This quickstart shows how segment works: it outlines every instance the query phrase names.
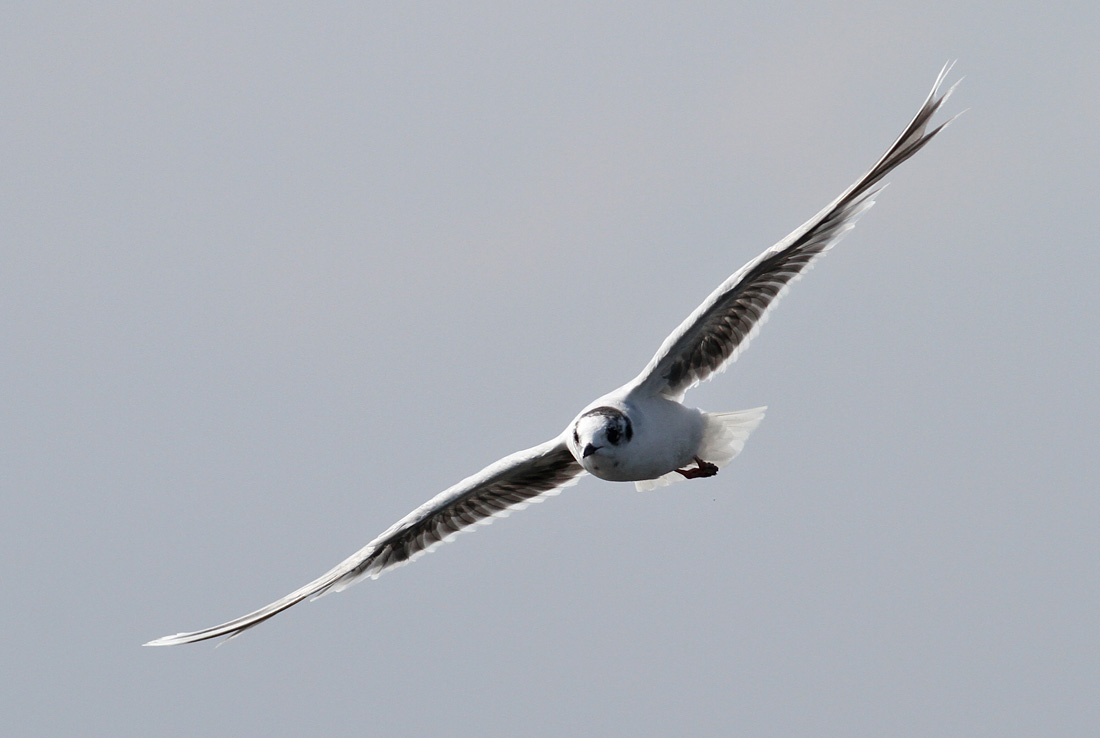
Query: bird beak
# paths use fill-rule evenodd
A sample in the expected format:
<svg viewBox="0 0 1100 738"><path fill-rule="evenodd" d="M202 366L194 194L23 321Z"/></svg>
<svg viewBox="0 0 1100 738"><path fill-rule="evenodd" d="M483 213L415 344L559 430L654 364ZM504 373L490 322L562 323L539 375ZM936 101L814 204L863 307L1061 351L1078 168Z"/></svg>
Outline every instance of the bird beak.
<svg viewBox="0 0 1100 738"><path fill-rule="evenodd" d="M591 455L597 451L599 447L597 447L592 444L587 444L584 448L582 454L582 458L586 458Z"/></svg>

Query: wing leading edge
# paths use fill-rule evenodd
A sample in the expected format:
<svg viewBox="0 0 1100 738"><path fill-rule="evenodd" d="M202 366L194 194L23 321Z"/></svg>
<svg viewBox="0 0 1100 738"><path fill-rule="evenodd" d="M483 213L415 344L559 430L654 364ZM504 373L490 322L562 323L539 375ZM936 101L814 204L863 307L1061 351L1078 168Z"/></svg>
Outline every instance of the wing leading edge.
<svg viewBox="0 0 1100 738"><path fill-rule="evenodd" d="M556 494L579 479L584 472L560 437L535 447L513 454L498 461L436 496L400 520L366 546L318 578L286 596L244 616L206 629L162 637L143 645L162 646L190 643L225 636L231 638L308 598L314 598L330 591L339 591L365 577L375 578L386 571L406 564L431 551L454 536Z"/></svg>
<svg viewBox="0 0 1100 738"><path fill-rule="evenodd" d="M833 246L854 224L859 215L871 206L878 191L875 187L887 174L922 148L955 118L927 131L931 119L954 90L954 86L941 96L936 96L950 68L949 63L942 70L921 108L894 143L870 170L824 209L785 238L745 265L717 288L665 341L646 367L632 384L652 393L680 399L688 389L725 369L747 346L791 283L799 277L815 259Z"/></svg>

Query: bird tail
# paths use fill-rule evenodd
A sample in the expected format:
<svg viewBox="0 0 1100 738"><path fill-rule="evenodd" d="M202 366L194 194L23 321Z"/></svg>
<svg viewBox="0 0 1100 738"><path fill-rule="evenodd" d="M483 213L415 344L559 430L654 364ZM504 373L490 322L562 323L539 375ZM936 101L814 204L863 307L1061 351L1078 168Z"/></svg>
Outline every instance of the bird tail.
<svg viewBox="0 0 1100 738"><path fill-rule="evenodd" d="M766 406L753 409L722 413L706 413L703 439L701 449L700 458L721 467L725 466L743 450L746 440L764 418Z"/></svg>
<svg viewBox="0 0 1100 738"><path fill-rule="evenodd" d="M765 417L766 406L747 410L719 413L704 413L704 430L698 457L721 468L727 465L742 451L749 436ZM668 485L684 478L678 472L674 471L655 479L636 482L636 490L645 491Z"/></svg>

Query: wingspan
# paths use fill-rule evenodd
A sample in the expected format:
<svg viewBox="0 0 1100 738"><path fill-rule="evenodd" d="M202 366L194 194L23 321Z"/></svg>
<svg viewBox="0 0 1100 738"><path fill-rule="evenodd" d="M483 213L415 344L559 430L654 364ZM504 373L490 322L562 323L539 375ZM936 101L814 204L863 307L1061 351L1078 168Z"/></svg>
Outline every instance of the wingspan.
<svg viewBox="0 0 1100 738"><path fill-rule="evenodd" d="M744 266L723 283L668 337L643 371L631 384L646 392L678 399L690 388L728 366L747 346L788 286L803 273L814 260L830 248L851 228L859 215L871 206L879 189L874 189L884 176L917 152L954 118L927 132L931 119L955 88L938 97L938 92L950 68L949 64L943 68L922 107L896 141L870 170L828 206L781 241Z"/></svg>
<svg viewBox="0 0 1100 738"><path fill-rule="evenodd" d="M364 577L376 578L384 572L410 562L463 532L558 493L563 488L576 482L584 472L561 437L504 458L438 495L403 518L366 546L320 577L290 594L256 611L214 627L160 638L144 645L161 646L189 643L224 636L233 637L307 598L315 597L330 591L339 591Z"/></svg>

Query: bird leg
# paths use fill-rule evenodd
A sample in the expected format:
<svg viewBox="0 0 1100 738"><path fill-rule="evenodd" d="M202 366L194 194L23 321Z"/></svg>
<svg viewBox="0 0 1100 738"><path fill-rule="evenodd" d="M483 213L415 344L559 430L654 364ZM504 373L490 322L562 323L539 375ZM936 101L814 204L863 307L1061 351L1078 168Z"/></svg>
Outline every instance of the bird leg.
<svg viewBox="0 0 1100 738"><path fill-rule="evenodd" d="M697 466L692 468L674 470L688 479L692 479L702 477L710 477L718 474L718 467L714 464L704 461L695 455L694 460Z"/></svg>

